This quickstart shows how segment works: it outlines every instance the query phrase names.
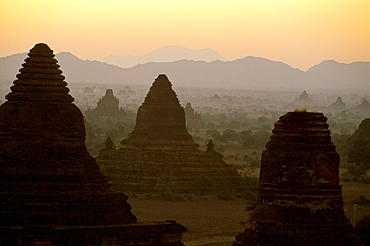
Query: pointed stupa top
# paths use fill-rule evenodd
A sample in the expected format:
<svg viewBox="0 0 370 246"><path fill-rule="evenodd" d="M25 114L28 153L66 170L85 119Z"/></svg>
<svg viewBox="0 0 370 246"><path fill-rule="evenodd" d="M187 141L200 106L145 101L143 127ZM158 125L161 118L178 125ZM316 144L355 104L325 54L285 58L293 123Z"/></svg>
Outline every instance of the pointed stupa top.
<svg viewBox="0 0 370 246"><path fill-rule="evenodd" d="M143 103L138 110L135 129L130 133L128 137L121 142L122 145L127 146L169 146L174 147L179 146L193 148L198 148L199 145L195 142L187 130L185 124L185 114L184 110L181 106L169 80L166 75L161 74L154 81Z"/></svg>
<svg viewBox="0 0 370 246"><path fill-rule="evenodd" d="M365 98L364 97L361 101L362 102L358 105L354 107L358 108L369 108L370 104L368 100Z"/></svg>
<svg viewBox="0 0 370 246"><path fill-rule="evenodd" d="M165 74L160 74L155 80L152 85L142 105L154 106L159 107L169 107L167 106L175 107L180 106L180 104L176 94L172 88L172 85Z"/></svg>
<svg viewBox="0 0 370 246"><path fill-rule="evenodd" d="M17 101L60 102L72 102L74 99L68 94L69 90L66 86L68 84L64 81L65 77L62 74L56 59L55 60L53 52L46 44L40 43L33 47L28 54L29 57L25 59L25 63L21 65L24 67L20 69L20 74L17 75L17 80L14 81L14 86L11 87L11 92L6 97L7 100L12 101Z"/></svg>
<svg viewBox="0 0 370 246"><path fill-rule="evenodd" d="M345 108L343 107L345 107L345 103L343 101L342 97L337 97L337 98L336 102L331 105L334 106Z"/></svg>
<svg viewBox="0 0 370 246"><path fill-rule="evenodd" d="M105 94L106 95L99 99L99 100L97 104L97 109L101 111L103 111L103 113L108 113L109 111L110 110L119 110L119 99L118 99L114 96L113 91L112 89L107 89ZM114 113L116 113L118 112L114 111Z"/></svg>

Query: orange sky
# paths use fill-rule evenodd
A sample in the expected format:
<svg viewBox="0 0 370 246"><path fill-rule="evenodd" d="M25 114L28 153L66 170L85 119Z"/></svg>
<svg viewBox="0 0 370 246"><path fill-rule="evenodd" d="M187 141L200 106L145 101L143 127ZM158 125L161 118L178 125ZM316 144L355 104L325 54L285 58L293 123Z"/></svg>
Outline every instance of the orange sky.
<svg viewBox="0 0 370 246"><path fill-rule="evenodd" d="M212 48L227 59L232 60L251 55L284 62L294 67L304 70L324 60L333 59L339 62L370 61L370 0L364 0L14 0L16 1L0 0L0 57L18 53L26 52L37 43L45 42L56 52L69 51L82 59L99 60L111 55L140 55L167 45L178 45L193 49Z"/></svg>

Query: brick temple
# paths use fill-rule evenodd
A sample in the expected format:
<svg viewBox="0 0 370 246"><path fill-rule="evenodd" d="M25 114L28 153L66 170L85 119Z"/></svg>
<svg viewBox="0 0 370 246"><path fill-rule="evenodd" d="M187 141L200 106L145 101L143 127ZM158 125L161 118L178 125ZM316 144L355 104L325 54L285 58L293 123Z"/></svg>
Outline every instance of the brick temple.
<svg viewBox="0 0 370 246"><path fill-rule="evenodd" d="M184 108L186 121L186 126L192 128L201 128L203 125L202 119L200 114L198 113L192 108L191 103L188 102Z"/></svg>
<svg viewBox="0 0 370 246"><path fill-rule="evenodd" d="M247 222L245 231L236 236L236 246L257 245L263 246L286 245L360 245L349 220L345 215L343 208L342 190L339 184L339 155L336 151L331 139L326 117L322 113L300 112L289 112L276 121L271 138L262 154L257 203Z"/></svg>
<svg viewBox="0 0 370 246"><path fill-rule="evenodd" d="M104 125L114 125L119 122L121 123L126 120L127 113L121 108L119 108L119 99L113 95L113 89L106 89L105 95L100 98L95 109L89 110L85 112L86 120L90 122L98 123Z"/></svg>
<svg viewBox="0 0 370 246"><path fill-rule="evenodd" d="M197 192L193 182L201 175L207 176L212 179L214 191L233 190L241 189L242 178L232 166L225 163L221 154L213 150L213 144L209 143L206 151L199 150L199 144L195 142L186 128L184 108L180 104L172 85L166 75L162 74L155 79L143 103L139 108L137 114L136 126L126 139L121 141L121 147L117 150L108 145L101 151L97 159L103 173L105 173L113 183L113 188L120 191L134 190L140 192L154 192L159 184L164 185L172 191L179 193L184 192Z"/></svg>
<svg viewBox="0 0 370 246"><path fill-rule="evenodd" d="M45 44L37 44L29 53L9 93L6 97L7 101L0 106L0 245L15 246L43 245L47 246L128 245L183 245L181 241L182 235L186 228L175 222L139 222L131 212L131 207L125 194L113 191L107 179L100 171L95 159L89 155L85 145L85 130L83 116L79 109L72 103L73 99L69 92L52 50Z"/></svg>

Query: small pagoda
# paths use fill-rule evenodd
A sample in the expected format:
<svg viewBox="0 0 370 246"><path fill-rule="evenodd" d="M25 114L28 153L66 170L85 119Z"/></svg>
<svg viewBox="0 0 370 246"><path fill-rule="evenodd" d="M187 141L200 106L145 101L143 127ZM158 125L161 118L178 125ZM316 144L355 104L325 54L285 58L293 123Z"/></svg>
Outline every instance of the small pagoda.
<svg viewBox="0 0 370 246"><path fill-rule="evenodd" d="M192 108L191 103L188 102L185 107L184 110L185 111L186 125L189 128L201 128L203 125L201 115Z"/></svg>
<svg viewBox="0 0 370 246"><path fill-rule="evenodd" d="M302 112L289 112L280 118L275 124L271 138L262 154L257 204L246 224L245 231L236 236L235 246L258 245L262 246L283 245L308 245L360 245L349 220L345 215L343 208L342 190L339 184L339 156L331 140L326 117L322 113Z"/></svg>
<svg viewBox="0 0 370 246"><path fill-rule="evenodd" d="M73 99L69 92L52 50L45 44L40 43L31 49L9 93L6 97L7 101L0 106L0 245L14 246L27 245L64 246L110 245L114 246L123 245L181 245L182 234L186 228L174 222L139 222L131 212L131 207L125 194L113 191L107 179L100 171L95 159L89 155L85 145L85 129L83 116L79 109L72 103Z"/></svg>
<svg viewBox="0 0 370 246"><path fill-rule="evenodd" d="M127 114L122 108L119 108L119 99L113 95L113 89L107 89L104 96L101 97L97 103L96 108L89 110L85 112L86 120L92 123L98 123L104 125L114 125L119 122L124 122Z"/></svg>
<svg viewBox="0 0 370 246"><path fill-rule="evenodd" d="M180 104L172 85L165 74L161 74L154 81L143 103L138 110L135 129L121 143L121 148L114 150L108 146L101 151L97 159L102 171L112 180L114 190L123 191L154 192L160 185L164 185L173 192L197 192L194 183L200 175L207 176L212 179L214 191L233 190L241 189L242 178L232 166L225 163L221 154L213 150L213 145L209 144L207 151L199 150L199 144L195 142L187 130L184 109Z"/></svg>

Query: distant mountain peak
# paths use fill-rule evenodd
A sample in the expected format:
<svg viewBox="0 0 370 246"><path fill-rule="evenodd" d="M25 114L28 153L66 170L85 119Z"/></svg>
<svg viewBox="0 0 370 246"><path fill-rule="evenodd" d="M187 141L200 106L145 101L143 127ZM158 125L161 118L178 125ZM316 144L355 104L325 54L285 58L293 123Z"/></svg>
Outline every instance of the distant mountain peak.
<svg viewBox="0 0 370 246"><path fill-rule="evenodd" d="M55 55L60 57L62 56L65 57L76 58L80 59L78 57L73 54L69 52L60 52L57 54Z"/></svg>
<svg viewBox="0 0 370 246"><path fill-rule="evenodd" d="M181 60L189 60L210 62L218 60L222 61L226 61L226 59L209 47L204 49L193 50L188 48L176 45L168 45L152 51L148 53L142 55L134 56L110 56L100 61L107 63L115 65L124 68L132 67L138 64L143 64L151 62L171 62Z"/></svg>

